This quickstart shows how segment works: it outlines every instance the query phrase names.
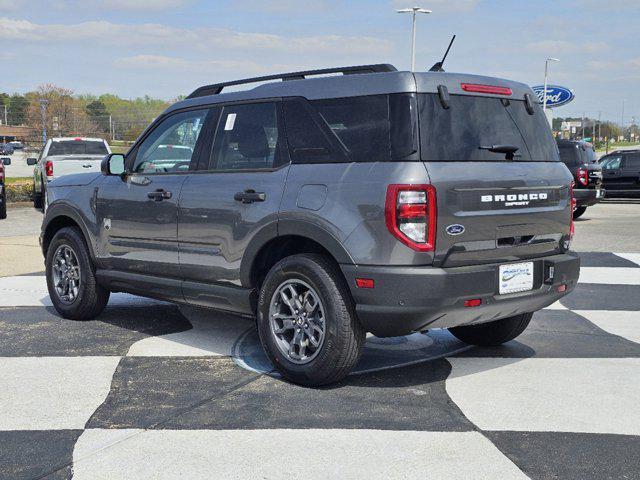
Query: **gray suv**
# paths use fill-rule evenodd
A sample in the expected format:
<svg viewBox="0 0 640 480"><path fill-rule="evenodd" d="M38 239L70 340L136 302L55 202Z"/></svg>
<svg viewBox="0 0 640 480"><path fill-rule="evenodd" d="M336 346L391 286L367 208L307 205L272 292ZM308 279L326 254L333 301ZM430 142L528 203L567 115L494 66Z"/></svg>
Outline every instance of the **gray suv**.
<svg viewBox="0 0 640 480"><path fill-rule="evenodd" d="M369 65L275 75L201 87L161 115L142 135L126 155L110 154L103 161L102 172L69 175L50 182L41 239L50 296L57 311L67 319L93 319L103 311L111 292L122 291L160 299L218 309L254 317L264 350L284 378L304 385L321 385L342 379L358 362L367 332L383 337L446 327L463 342L484 346L499 345L520 335L536 312L574 290L579 274L579 258L569 250L572 233L572 176L562 162L544 115L528 86L502 79L438 72L400 72L390 65ZM249 90L222 93L228 86L267 81Z"/></svg>

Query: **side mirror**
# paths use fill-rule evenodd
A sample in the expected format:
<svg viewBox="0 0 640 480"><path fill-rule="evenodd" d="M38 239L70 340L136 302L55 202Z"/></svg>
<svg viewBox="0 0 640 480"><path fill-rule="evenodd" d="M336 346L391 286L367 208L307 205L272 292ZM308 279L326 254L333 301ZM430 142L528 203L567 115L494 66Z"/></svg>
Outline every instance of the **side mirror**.
<svg viewBox="0 0 640 480"><path fill-rule="evenodd" d="M33 166L37 164L37 159L35 158L27 158L27 165L29 166Z"/></svg>
<svg viewBox="0 0 640 480"><path fill-rule="evenodd" d="M7 166L11 164L11 159L7 157L1 159L0 160L3 164L3 165Z"/></svg>
<svg viewBox="0 0 640 480"><path fill-rule="evenodd" d="M101 164L101 170L103 175L121 175L125 173L125 158L123 154L116 154L112 153L104 157Z"/></svg>

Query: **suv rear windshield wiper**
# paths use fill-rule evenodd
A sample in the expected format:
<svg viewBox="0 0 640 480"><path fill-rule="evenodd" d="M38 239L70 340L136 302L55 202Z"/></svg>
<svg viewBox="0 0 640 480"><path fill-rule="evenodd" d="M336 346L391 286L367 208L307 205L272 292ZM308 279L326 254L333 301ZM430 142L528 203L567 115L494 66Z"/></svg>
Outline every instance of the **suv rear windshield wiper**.
<svg viewBox="0 0 640 480"><path fill-rule="evenodd" d="M505 153L505 160L513 160L516 152L519 150L519 146L509 145L492 145L490 146L479 146L478 148L481 150L487 150L494 153Z"/></svg>

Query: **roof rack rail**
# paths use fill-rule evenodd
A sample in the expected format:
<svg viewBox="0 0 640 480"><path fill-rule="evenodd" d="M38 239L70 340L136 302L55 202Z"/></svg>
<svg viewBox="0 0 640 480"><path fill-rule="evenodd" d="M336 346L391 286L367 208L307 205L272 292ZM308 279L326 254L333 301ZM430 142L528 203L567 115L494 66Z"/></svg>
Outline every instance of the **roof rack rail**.
<svg viewBox="0 0 640 480"><path fill-rule="evenodd" d="M185 98L190 99L210 95L219 94L225 88L230 86L274 80L280 80L284 81L291 80L299 80L304 79L308 76L336 73L341 73L344 75L352 74L371 73L392 72L397 70L393 65L387 64L372 64L370 65L365 65L311 70L286 73L243 79L204 86L198 88Z"/></svg>

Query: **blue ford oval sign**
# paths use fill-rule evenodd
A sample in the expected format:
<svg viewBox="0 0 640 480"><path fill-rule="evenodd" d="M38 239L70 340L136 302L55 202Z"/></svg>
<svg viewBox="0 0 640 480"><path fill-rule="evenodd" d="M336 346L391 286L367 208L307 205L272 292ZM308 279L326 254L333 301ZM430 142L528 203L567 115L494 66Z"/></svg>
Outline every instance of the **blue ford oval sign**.
<svg viewBox="0 0 640 480"><path fill-rule="evenodd" d="M574 95L572 91L565 87L554 85L547 85L547 98L546 100L547 108L555 108L566 104L570 102L574 99ZM544 85L538 85L531 88L537 96L541 104L544 102Z"/></svg>
<svg viewBox="0 0 640 480"><path fill-rule="evenodd" d="M459 235L465 232L465 227L462 225L458 224L453 224L446 227L446 232L450 235Z"/></svg>

